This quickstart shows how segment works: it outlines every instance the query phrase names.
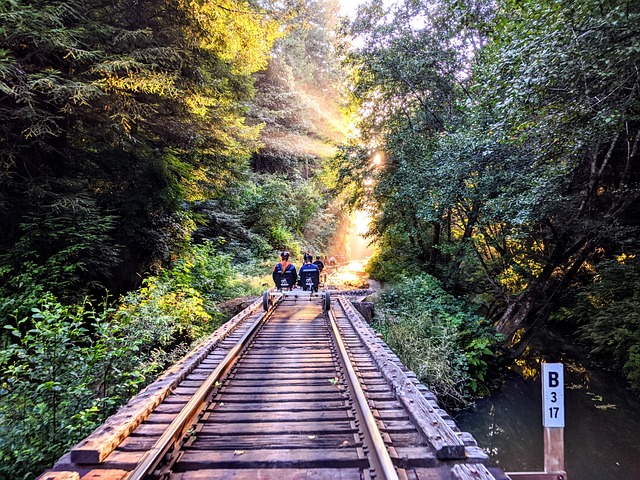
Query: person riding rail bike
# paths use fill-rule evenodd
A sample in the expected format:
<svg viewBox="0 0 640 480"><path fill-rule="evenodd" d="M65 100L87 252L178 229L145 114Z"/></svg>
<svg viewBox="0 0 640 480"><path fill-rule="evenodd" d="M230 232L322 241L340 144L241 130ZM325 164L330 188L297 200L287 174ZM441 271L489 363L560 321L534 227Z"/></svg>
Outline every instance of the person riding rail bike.
<svg viewBox="0 0 640 480"><path fill-rule="evenodd" d="M319 282L319 277L320 271L317 265L312 263L313 259L312 255L307 252L304 256L304 262L299 271L299 278L298 282L299 286L303 288L303 290L310 290L317 291Z"/></svg>
<svg viewBox="0 0 640 480"><path fill-rule="evenodd" d="M276 264L272 272L272 276L278 290L284 286L290 290L292 289L297 278L297 273L296 268L289 260L290 255L288 251L283 251L281 254L281 261ZM283 285L282 281L283 277L286 281L286 285Z"/></svg>

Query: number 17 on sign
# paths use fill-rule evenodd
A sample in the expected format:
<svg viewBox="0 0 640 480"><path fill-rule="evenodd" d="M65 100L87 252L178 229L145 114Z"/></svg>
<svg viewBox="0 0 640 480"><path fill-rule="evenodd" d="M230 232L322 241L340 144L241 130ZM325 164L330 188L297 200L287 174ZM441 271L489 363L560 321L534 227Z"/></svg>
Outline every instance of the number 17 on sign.
<svg viewBox="0 0 640 480"><path fill-rule="evenodd" d="M563 364L559 363L542 363L542 370L543 419L543 427L565 427L564 402L564 391Z"/></svg>

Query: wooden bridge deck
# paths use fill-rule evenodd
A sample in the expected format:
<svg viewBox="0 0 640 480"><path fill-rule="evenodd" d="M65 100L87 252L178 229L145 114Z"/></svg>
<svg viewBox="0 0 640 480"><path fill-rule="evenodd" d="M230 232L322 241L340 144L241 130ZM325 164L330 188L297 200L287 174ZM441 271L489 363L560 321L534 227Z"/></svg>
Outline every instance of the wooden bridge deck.
<svg viewBox="0 0 640 480"><path fill-rule="evenodd" d="M229 478L238 479L349 479L388 478L438 480L507 480L505 473L487 470L488 458L469 434L461 432L432 395L374 333L344 297L333 297L329 313L324 311L319 301L285 300L265 314L258 301L224 325L202 345L137 396L86 439L79 443L40 479L94 479L113 480L143 478L165 478L185 480ZM161 461L147 470L140 468L158 449L159 440L181 421L179 438L172 441L170 449L157 455ZM181 420L187 407L201 391L206 391L206 400L188 420ZM372 416L375 432L368 432L367 415ZM217 369L219 377L211 381L211 372ZM234 358L227 368L222 365L230 356ZM241 338L247 343L241 350L237 345ZM349 376L354 374L358 385L353 386ZM391 471L383 469L386 456ZM383 451L377 454L376 437ZM358 402L358 395L364 395L364 402ZM209 380L211 388L201 387Z"/></svg>

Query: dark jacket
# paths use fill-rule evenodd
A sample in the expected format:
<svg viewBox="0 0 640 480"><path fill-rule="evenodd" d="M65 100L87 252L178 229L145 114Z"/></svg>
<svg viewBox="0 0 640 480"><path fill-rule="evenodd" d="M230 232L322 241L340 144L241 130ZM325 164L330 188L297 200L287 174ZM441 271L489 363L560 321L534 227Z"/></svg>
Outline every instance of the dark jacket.
<svg viewBox="0 0 640 480"><path fill-rule="evenodd" d="M305 272L318 272L318 276L319 274L319 270L318 266L313 264L314 263L306 263L301 266L301 267L299 271L299 278L298 283L301 287L305 288L306 285L303 284L302 275Z"/></svg>
<svg viewBox="0 0 640 480"><path fill-rule="evenodd" d="M297 279L297 273L295 265L292 263L288 263L288 265L283 270L283 266L281 261L275 265L273 272L282 273L292 272L295 279L296 277Z"/></svg>

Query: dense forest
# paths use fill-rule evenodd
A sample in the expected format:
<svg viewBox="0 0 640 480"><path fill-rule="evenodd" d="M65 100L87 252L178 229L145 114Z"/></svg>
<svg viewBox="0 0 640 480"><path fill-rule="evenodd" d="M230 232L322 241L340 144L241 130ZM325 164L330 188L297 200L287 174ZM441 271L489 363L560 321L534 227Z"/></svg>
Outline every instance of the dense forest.
<svg viewBox="0 0 640 480"><path fill-rule="evenodd" d="M369 236L377 251L369 262L369 273L389 286L380 297L376 326L406 362L449 404L462 405L485 391L488 372L515 359L546 324L560 325L640 388L640 184L640 3L629 0L468 0L371 0L363 2L354 18L340 18L338 0L241 0L165 1L42 0L0 2L0 447L0 478L32 478L226 318L220 307L225 300L259 293L267 283L265 275L278 250L329 252L336 233L345 231L349 208L368 211L372 218Z"/></svg>
<svg viewBox="0 0 640 480"><path fill-rule="evenodd" d="M290 249L295 258L302 251L324 252L344 216L331 191L335 177L325 165L343 139L337 89L336 29L339 6L331 1L287 2L224 0L197 2L166 1L45 1L0 3L0 315L3 327L0 334L0 478L32 478L93 429L162 370L227 318L219 306L227 299L257 294L265 288L267 266L281 249Z"/></svg>
<svg viewBox="0 0 640 480"><path fill-rule="evenodd" d="M640 3L632 1L538 1L520 0L459 2L451 0L409 1L394 2L372 1L362 7L349 29L359 42L347 52L345 62L350 67L350 100L359 111L358 136L342 149L338 162L340 178L353 204L370 210L374 218L370 235L378 242L378 253L369 265L373 275L389 281L415 277L427 273L441 280L446 290L461 297L496 328L507 348L500 353L504 363L520 355L534 335L550 321L577 332L576 338L588 343L593 352L623 371L634 385L640 388L640 265L638 228L640 224Z"/></svg>

